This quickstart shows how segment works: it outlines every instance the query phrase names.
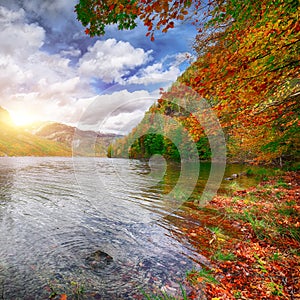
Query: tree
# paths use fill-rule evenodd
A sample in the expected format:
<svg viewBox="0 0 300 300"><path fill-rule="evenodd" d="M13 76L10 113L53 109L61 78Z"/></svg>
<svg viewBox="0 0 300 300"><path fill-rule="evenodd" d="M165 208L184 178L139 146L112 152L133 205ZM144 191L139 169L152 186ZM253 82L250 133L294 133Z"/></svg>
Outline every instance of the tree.
<svg viewBox="0 0 300 300"><path fill-rule="evenodd" d="M198 0L194 1L181 0L177 1L152 1L148 0L132 1L103 1L81 0L76 7L77 14L90 35L103 34L106 26L110 24L118 24L119 29L130 29L136 26L138 17L142 20L152 40L154 31L159 29L164 32L173 27L176 20L191 19L197 26L199 32L195 40L195 49L198 55L197 59L178 80L182 84L186 85L208 101L219 118L223 129L228 138L229 146L232 155L242 154L243 159L254 159L269 162L296 154L299 146L299 136L300 58L300 12L298 0L218 0L206 1L206 6ZM158 111L178 120L187 127L188 131L196 142L205 136L193 116L184 115L166 100L168 95L176 93L176 86L162 96L158 106L150 109ZM194 113L198 113L196 107Z"/></svg>
<svg viewBox="0 0 300 300"><path fill-rule="evenodd" d="M183 75L179 80L192 88L202 96L209 100L219 117L225 132L229 134L230 140L235 146L236 154L243 150L250 159L255 158L259 161L270 161L295 152L295 147L299 146L299 127L298 120L300 88L300 79L299 75L300 65L299 59L300 55L299 46L300 40L299 1L265 0L259 1L245 0L247 1L234 0L224 2L220 1L220 5L213 11L205 29L196 37L195 46L198 53L198 59Z"/></svg>
<svg viewBox="0 0 300 300"><path fill-rule="evenodd" d="M154 30L160 30L166 32L175 26L175 22L178 21L193 17L199 13L196 13L202 9L200 0L195 1L187 0L173 1L165 0L161 1L155 0L109 0L105 1L101 0L79 0L79 2L75 7L78 19L86 28L86 33L91 36L102 35L105 33L106 26L116 24L120 30L127 29L134 29L137 25L137 19L140 19L147 28L147 36L151 36L151 40L154 40ZM208 7L212 4L210 0Z"/></svg>

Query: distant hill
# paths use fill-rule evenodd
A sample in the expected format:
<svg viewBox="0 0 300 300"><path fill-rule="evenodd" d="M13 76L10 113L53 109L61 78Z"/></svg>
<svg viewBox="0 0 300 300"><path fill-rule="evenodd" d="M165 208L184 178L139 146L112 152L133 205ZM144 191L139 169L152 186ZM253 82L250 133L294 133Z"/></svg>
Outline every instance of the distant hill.
<svg viewBox="0 0 300 300"><path fill-rule="evenodd" d="M0 107L0 156L71 156L71 151L64 144L60 144L34 135L24 129L14 126L8 111Z"/></svg>
<svg viewBox="0 0 300 300"><path fill-rule="evenodd" d="M8 111L0 107L0 156L72 156L72 148L74 144L74 155L81 156L92 156L107 157L107 148L111 142L120 136L113 134L98 133L93 131L86 131L80 130L74 127L59 123L49 122L40 122L31 124L25 127L18 127L14 125Z"/></svg>
<svg viewBox="0 0 300 300"><path fill-rule="evenodd" d="M0 108L0 124L11 126L13 126L13 122L10 116L9 112L1 107Z"/></svg>
<svg viewBox="0 0 300 300"><path fill-rule="evenodd" d="M94 156L107 157L107 149L110 143L117 138L121 137L120 135L100 133L93 131L86 131L80 130L74 127L59 123L45 123L43 124L38 124L35 128L31 127L30 131L37 136L45 139L59 143L64 145L71 150L73 146L74 155L83 156Z"/></svg>

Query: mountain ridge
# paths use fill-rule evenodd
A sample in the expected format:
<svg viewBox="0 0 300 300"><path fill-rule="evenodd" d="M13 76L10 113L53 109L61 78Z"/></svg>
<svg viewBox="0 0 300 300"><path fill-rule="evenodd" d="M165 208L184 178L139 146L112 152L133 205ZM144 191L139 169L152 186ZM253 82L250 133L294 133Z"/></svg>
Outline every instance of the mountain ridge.
<svg viewBox="0 0 300 300"><path fill-rule="evenodd" d="M108 146L112 141L120 136L112 134L99 133L92 131L84 131L62 123L50 122L40 122L21 127L15 126L8 111L1 107L0 108L0 156L70 156L74 155L79 156L97 156L102 157L107 156L107 150ZM72 152L74 138L78 139L79 138L81 142L80 148Z"/></svg>

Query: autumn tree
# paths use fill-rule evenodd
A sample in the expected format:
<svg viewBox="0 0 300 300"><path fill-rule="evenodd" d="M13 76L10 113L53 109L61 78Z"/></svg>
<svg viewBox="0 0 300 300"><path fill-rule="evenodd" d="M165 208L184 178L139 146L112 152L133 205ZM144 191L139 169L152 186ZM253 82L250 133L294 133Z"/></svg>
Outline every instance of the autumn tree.
<svg viewBox="0 0 300 300"><path fill-rule="evenodd" d="M155 30L160 30L166 33L169 29L174 27L176 22L188 19L190 19L194 22L197 21L197 17L203 10L207 10L213 8L213 1L203 1L205 4L200 0L193 1L189 0L172 1L166 0L161 1L139 0L110 0L106 1L98 0L79 0L79 2L75 8L78 20L86 27L86 33L92 36L99 35L103 35L108 25L116 24L119 30L128 29L132 29L136 27L139 19L147 29L147 36L151 36L151 40L154 40L154 34Z"/></svg>
<svg viewBox="0 0 300 300"><path fill-rule="evenodd" d="M300 80L299 71L300 13L298 0L237 0L189 1L185 0L177 1L117 1L113 0L105 1L81 0L76 7L78 18L87 28L86 32L92 36L103 34L107 25L117 24L119 29L133 29L136 25L139 18L148 29L148 34L153 41L155 29L167 32L178 20L189 19L194 22L198 29L198 34L195 40L195 49L197 53L197 59L177 81L189 87L210 103L212 108L218 116L227 138L229 151L231 155L242 160L248 159L260 162L268 162L294 159L298 155L299 143L299 114ZM186 126L196 143L204 138L203 132L193 116L170 114L177 111L164 99L174 92L173 88L166 94L162 95L159 106L152 109L173 117ZM198 113L196 107L194 113Z"/></svg>
<svg viewBox="0 0 300 300"><path fill-rule="evenodd" d="M195 47L198 53L198 59L185 73L180 80L194 89L202 96L210 100L222 123L224 130L229 132L232 139L238 154L241 148L248 152L250 158L255 157L260 161L270 161L277 158L282 159L282 155L296 154L296 150L299 145L299 129L298 118L300 89L299 66L299 44L300 40L299 1L273 1L269 0L257 1L246 0L246 1L233 0L221 3L212 13L206 28L210 28L210 32L202 30L196 38Z"/></svg>

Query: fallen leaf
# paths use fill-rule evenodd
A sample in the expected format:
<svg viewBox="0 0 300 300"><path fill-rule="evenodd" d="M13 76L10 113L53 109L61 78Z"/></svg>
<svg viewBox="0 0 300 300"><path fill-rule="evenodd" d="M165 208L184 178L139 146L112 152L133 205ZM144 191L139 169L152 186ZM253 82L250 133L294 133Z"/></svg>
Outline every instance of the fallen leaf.
<svg viewBox="0 0 300 300"><path fill-rule="evenodd" d="M60 298L60 300L67 300L67 295L66 294L62 294Z"/></svg>

